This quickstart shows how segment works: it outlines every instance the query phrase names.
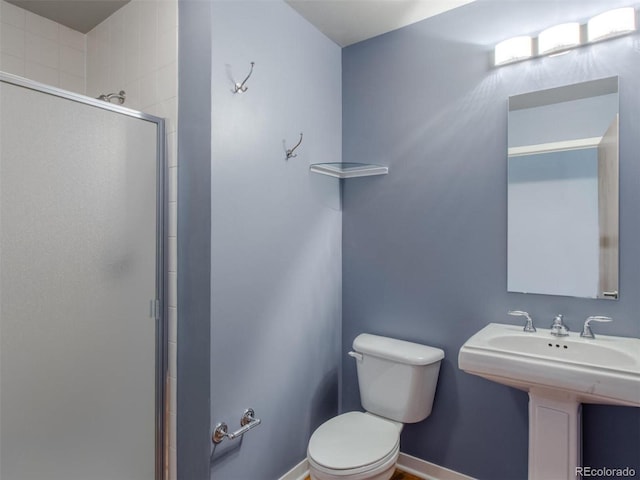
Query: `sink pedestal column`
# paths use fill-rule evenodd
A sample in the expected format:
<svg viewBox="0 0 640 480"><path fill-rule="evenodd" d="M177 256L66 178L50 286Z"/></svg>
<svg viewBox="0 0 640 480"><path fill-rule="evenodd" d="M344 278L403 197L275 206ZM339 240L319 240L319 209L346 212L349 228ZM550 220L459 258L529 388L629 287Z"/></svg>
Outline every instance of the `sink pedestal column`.
<svg viewBox="0 0 640 480"><path fill-rule="evenodd" d="M529 480L577 480L576 469L581 463L581 404L569 396L546 396L534 391L529 391L529 441L528 474Z"/></svg>

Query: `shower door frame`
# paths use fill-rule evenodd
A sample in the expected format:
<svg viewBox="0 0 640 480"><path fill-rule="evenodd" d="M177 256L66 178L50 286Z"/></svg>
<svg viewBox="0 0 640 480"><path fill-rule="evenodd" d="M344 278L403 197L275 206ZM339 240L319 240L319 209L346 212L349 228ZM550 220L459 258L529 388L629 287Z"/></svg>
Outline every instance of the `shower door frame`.
<svg viewBox="0 0 640 480"><path fill-rule="evenodd" d="M54 87L18 76L0 71L0 82L14 85L108 111L156 124L157 130L156 150L157 154L156 167L156 292L155 305L150 306L150 316L155 316L156 323L155 388L155 480L164 480L165 450L167 442L168 426L165 420L166 398L166 388L168 376L168 344L167 305L165 292L167 292L166 257L165 249L166 241L167 209L164 202L168 197L166 178L166 143L165 120L159 117Z"/></svg>

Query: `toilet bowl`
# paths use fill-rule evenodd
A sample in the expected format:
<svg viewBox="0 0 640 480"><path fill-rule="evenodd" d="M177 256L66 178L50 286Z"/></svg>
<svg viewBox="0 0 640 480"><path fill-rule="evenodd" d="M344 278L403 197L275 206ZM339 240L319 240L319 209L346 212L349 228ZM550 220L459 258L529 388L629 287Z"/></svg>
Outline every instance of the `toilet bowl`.
<svg viewBox="0 0 640 480"><path fill-rule="evenodd" d="M439 349L409 342L368 334L360 334L353 342L354 351L348 353L357 360L357 372L362 405L367 412L350 412L339 415L325 422L312 434L307 451L311 480L389 480L393 475L400 449L400 433L404 423L414 423L425 419L431 412L440 365L444 352Z"/></svg>
<svg viewBox="0 0 640 480"><path fill-rule="evenodd" d="M399 435L403 425L368 413L358 412L349 412L333 418L323 424L313 433L308 446L307 455L312 480L388 480L393 474L399 453Z"/></svg>

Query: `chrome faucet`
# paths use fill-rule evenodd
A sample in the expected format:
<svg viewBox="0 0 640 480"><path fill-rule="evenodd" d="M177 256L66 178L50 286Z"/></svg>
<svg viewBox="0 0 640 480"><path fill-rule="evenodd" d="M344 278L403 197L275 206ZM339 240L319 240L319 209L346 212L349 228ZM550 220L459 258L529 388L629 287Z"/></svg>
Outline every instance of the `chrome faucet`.
<svg viewBox="0 0 640 480"><path fill-rule="evenodd" d="M599 322L611 322L614 320L610 317L604 316L589 316L585 321L582 333L581 331L580 337L591 339L594 339L595 337L591 329L590 322L594 321Z"/></svg>
<svg viewBox="0 0 640 480"><path fill-rule="evenodd" d="M560 337L561 336L569 336L569 331L568 327L564 324L563 319L563 315L558 313L554 319L551 328L551 335Z"/></svg>
<svg viewBox="0 0 640 480"><path fill-rule="evenodd" d="M528 332L536 332L536 328L534 327L533 322L531 317L527 312L523 311L513 311L511 310L507 313L512 316L522 316L526 318L526 323L523 329L523 331Z"/></svg>

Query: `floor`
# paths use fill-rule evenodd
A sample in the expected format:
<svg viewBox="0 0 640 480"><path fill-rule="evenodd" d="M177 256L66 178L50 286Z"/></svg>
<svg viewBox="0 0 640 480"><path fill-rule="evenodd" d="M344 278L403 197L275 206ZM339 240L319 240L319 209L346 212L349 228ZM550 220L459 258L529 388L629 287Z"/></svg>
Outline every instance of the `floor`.
<svg viewBox="0 0 640 480"><path fill-rule="evenodd" d="M397 468L394 474L390 480L421 480L420 478L408 473L402 471L398 469ZM308 477L304 480L310 480L310 477Z"/></svg>
<svg viewBox="0 0 640 480"><path fill-rule="evenodd" d="M398 469L396 469L396 471L390 480L420 480L420 478L408 473L402 471Z"/></svg>

